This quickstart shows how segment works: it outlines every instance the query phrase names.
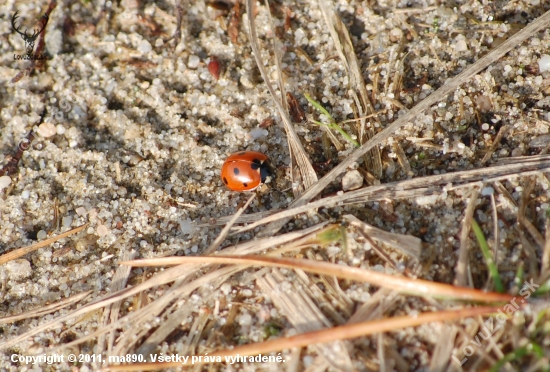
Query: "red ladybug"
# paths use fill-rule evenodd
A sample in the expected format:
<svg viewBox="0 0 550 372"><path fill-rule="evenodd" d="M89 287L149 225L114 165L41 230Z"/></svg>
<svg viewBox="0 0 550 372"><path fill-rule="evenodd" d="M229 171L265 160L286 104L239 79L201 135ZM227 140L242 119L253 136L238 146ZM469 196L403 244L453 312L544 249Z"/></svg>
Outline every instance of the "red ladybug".
<svg viewBox="0 0 550 372"><path fill-rule="evenodd" d="M252 191L272 177L272 169L268 157L260 152L250 151L242 151L230 155L223 164L221 172L221 177L225 185L232 190L237 191Z"/></svg>

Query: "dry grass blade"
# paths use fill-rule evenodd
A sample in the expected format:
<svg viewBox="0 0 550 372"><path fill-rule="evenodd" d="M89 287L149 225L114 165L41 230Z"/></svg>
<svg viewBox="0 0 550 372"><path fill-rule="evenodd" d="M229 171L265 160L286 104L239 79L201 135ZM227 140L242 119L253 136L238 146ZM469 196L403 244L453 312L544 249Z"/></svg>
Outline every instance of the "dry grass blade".
<svg viewBox="0 0 550 372"><path fill-rule="evenodd" d="M390 233L361 221L352 215L344 215L343 218L348 221L351 225L356 227L363 233L369 236L373 239L379 242L387 245L405 254L419 260L422 246L422 242L419 238L409 235Z"/></svg>
<svg viewBox="0 0 550 372"><path fill-rule="evenodd" d="M455 285L466 286L466 281L467 277L466 273L468 269L469 243L470 242L469 235L471 227L471 223L475 209L480 189L474 188L471 193L462 224L460 239L459 257L457 262L456 271L456 275L454 283Z"/></svg>
<svg viewBox="0 0 550 372"><path fill-rule="evenodd" d="M517 213L517 219L520 228L519 230L521 243L526 255L526 263L529 267L529 271L533 276L538 277L539 267L538 256L535 249L528 240L525 235L525 230L530 234L534 241L538 246L538 248L542 250L544 246L544 237L537 229L533 223L526 217L527 205L530 204L531 194L535 186L535 180L533 177L524 179L523 188Z"/></svg>
<svg viewBox="0 0 550 372"><path fill-rule="evenodd" d="M293 288L286 290L281 290L282 286L286 279L277 269L271 273L259 278L256 283L261 288L262 292L270 297L279 311L285 316L292 325L299 333L303 333L315 331L331 327L332 325L329 320L315 303L304 286L300 285L299 281L293 281L288 284ZM329 344L315 346L317 354L322 356L331 365L339 371L352 371L353 368L351 360L345 344L338 341ZM315 287L311 282L309 285Z"/></svg>
<svg viewBox="0 0 550 372"><path fill-rule="evenodd" d="M385 288L389 288L400 292L421 295L441 297L483 302L509 301L513 297L509 295L483 291L423 280L398 277L369 270L318 261L298 259L257 256L246 256L170 257L154 259L147 259L121 262L121 264L130 265L136 267L180 265L186 263L234 264L251 266L256 265L271 267L279 267L300 269L305 271L323 275L332 275L339 278L359 281Z"/></svg>
<svg viewBox="0 0 550 372"><path fill-rule="evenodd" d="M10 340L0 344L0 350L8 348L45 330L58 327L67 321L135 295L150 288L160 286L178 279L193 273L197 265L183 265L170 268L154 276L150 279L131 288L121 290L98 299L89 304L32 329ZM257 253L275 246L287 243L303 237L305 233L310 234L324 227L327 223L325 222L301 231L291 232L277 237L244 243L231 247L227 247L227 252L234 254ZM113 323L111 323L102 329L74 342L75 344L90 339L97 337L104 333L108 332L132 321L133 318L127 315ZM150 314L151 310L141 309L129 315L140 317L144 314ZM162 310L163 302L159 299L153 303ZM173 296L181 298L181 291L189 289L184 288L177 292ZM69 343L61 348L70 346L74 343ZM199 279L205 279L204 276Z"/></svg>
<svg viewBox="0 0 550 372"><path fill-rule="evenodd" d="M45 330L55 328L67 321L117 302L150 288L168 283L175 280L189 272L195 265L182 265L182 267L174 267L166 270L158 274L147 281L130 288L127 288L100 298L89 304L32 329L10 340L0 344L0 350L8 348L16 344ZM105 333L113 325L105 326Z"/></svg>
<svg viewBox="0 0 550 372"><path fill-rule="evenodd" d="M336 49L344 65L349 76L350 88L359 93L362 106L358 107L360 116L364 116L363 113L372 114L375 112L369 99L359 62L356 55L351 38L346 27L333 9L333 5L326 0L319 0L319 6L332 38ZM380 178L382 173L382 165L379 148L374 146L367 154L367 168L374 174L376 178ZM374 136L373 130L365 127L365 121L361 120L362 127L359 131L359 139L362 143L364 139L368 140Z"/></svg>
<svg viewBox="0 0 550 372"><path fill-rule="evenodd" d="M500 143L500 142L509 129L509 126L505 125L500 128L500 129L497 135L494 140L492 145L481 161L481 164L485 164L491 157L498 147Z"/></svg>
<svg viewBox="0 0 550 372"><path fill-rule="evenodd" d="M308 189L318 181L317 176L303 147L298 136L295 131L287 111L285 110L285 106L282 102L285 98L282 94L279 100L275 90L270 82L269 76L263 65L259 48L255 25L254 9L255 1L251 0L246 0L246 6L247 12L250 44L259 69L263 79L276 105L284 125L288 140L292 166L296 163L301 180L299 189L292 188L296 196L302 193L302 190ZM283 226L286 221L282 220L275 222L264 229L258 237L273 236ZM291 168L291 172L293 179L293 185L298 181L293 178L295 173ZM307 200L299 203L303 203L307 202Z"/></svg>
<svg viewBox="0 0 550 372"><path fill-rule="evenodd" d="M546 224L546 228L545 245L543 250L542 259L542 263L540 273L540 280L537 282L542 282L550 277L550 219L547 219Z"/></svg>
<svg viewBox="0 0 550 372"><path fill-rule="evenodd" d="M138 341L150 333L150 328L145 325L148 321L164 312L170 303L182 298L186 298L195 290L206 284L225 276L229 276L236 273L241 269L233 267L226 267L199 277L185 284L184 280L191 275L196 273L198 268L196 265L187 265L187 270L180 270L180 277L168 291L163 296L137 311L130 313L124 317L98 330L69 343L57 347L51 350L51 352L56 352L94 339L104 333L129 325L135 330L139 330L139 332L125 332L121 338L117 341L116 347L111 353L111 355L126 355ZM128 291L118 296L118 300L128 297L135 293ZM98 304L94 303L89 305L86 309L78 309L88 313L93 310L92 305L96 306ZM161 332L155 332L149 337L152 339L159 339ZM141 285L147 285L156 278L154 277ZM48 328L55 327L51 323ZM15 343L12 339L9 343ZM177 267L172 269L182 269ZM0 348L5 346L0 344ZM66 317L62 320L67 320Z"/></svg>
<svg viewBox="0 0 550 372"><path fill-rule="evenodd" d="M541 250L545 243L543 235L539 232L534 224L528 219L526 215L528 206L531 202L531 195L536 185L536 181L534 177L530 177L525 180L520 202L518 213L518 220L519 224L527 230L537 245Z"/></svg>
<svg viewBox="0 0 550 372"><path fill-rule="evenodd" d="M294 244L299 244L305 240L311 239L311 235L315 235L321 231L329 222L323 222L321 223L306 229L287 233L282 235L244 242L234 246L225 247L223 250L218 252L224 255L243 255L257 253L279 246L283 246L285 247L289 244L296 245Z"/></svg>
<svg viewBox="0 0 550 372"><path fill-rule="evenodd" d="M307 346L315 344L355 338L372 334L397 330L407 327L412 327L433 322L448 321L492 313L497 311L498 307L480 307L474 308L427 313L413 316L404 316L345 325L285 338L281 338L260 343L236 347L232 349L212 353L208 355L213 362L219 357L221 362L230 361L229 357L242 356L250 356L260 354L265 354L281 350ZM156 370L166 368L205 364L211 362L197 361L193 362L190 357L186 362L145 363L117 366L109 366L104 370L115 371L125 371Z"/></svg>
<svg viewBox="0 0 550 372"><path fill-rule="evenodd" d="M455 346L454 341L458 332L457 326L453 324L444 324L439 330L439 335L438 339L442 341L437 343L433 352L433 358L430 364L430 370L434 372L443 372L447 370L446 368L451 360L453 350Z"/></svg>
<svg viewBox="0 0 550 372"><path fill-rule="evenodd" d="M179 267L173 267L130 289L120 291L96 301L84 307L42 326L38 329L34 329L9 341L9 345L1 345L7 347L13 345L46 329L54 328L63 322L80 315L88 313L101 307L108 306L112 303L117 302L152 287L161 285L176 280L173 286L161 297L147 306L103 327L99 330L77 340L56 349L62 349L82 343L130 323L136 327L140 324L145 322L153 316L158 316L174 299L188 296L191 292L205 283L210 283L222 276L230 275L241 270L237 268L227 267L199 277L189 282L184 284L182 280L197 272L199 265L183 265ZM235 254L254 253L303 237L304 230L299 232L293 232L271 239L264 239L264 241L247 242L234 247L227 247L228 251ZM142 337L134 337L133 333L125 333L123 338L117 342L117 350L122 350L110 355L123 355L129 347ZM170 315L166 327L159 328L149 337L152 341L161 340L169 333L170 326L177 324ZM312 234L327 224L323 223L305 230ZM150 328L144 328L146 334Z"/></svg>
<svg viewBox="0 0 550 372"><path fill-rule="evenodd" d="M256 31L254 6L255 2L252 0L247 0L246 4L248 23L250 44L253 51L256 62L265 83L276 105L284 125L288 138L289 145L292 155L296 161L301 177L304 188L308 188L317 181L317 176L310 162L298 136L295 131L287 111L285 110L285 106L282 102L285 98L285 96L278 97L277 93L272 85L268 74L264 66L264 61L262 61Z"/></svg>
<svg viewBox="0 0 550 372"><path fill-rule="evenodd" d="M55 312L80 301L88 296L92 291L86 291L46 306L33 310L29 311L25 313L11 316L1 317L0 320L0 325L12 323L18 321L25 319L32 318Z"/></svg>
<svg viewBox="0 0 550 372"><path fill-rule="evenodd" d="M247 201L243 207L238 210L227 224L222 230L214 242L205 250L204 254L206 255L211 254L219 248L223 241L229 233L231 228L237 220L250 204L252 202L256 195L254 192Z"/></svg>
<svg viewBox="0 0 550 372"><path fill-rule="evenodd" d="M241 232L253 229L263 224L289 217L323 207L327 208L345 204L363 203L369 201L381 200L387 198L394 199L416 197L424 195L432 195L443 192L443 187L450 191L453 187L448 187L449 184L459 184L453 188L462 187L472 187L471 183L488 182L550 171L550 156L540 157L524 157L521 162L504 164L491 167L424 177L369 187L357 190L340 195L329 197L273 214L240 229Z"/></svg>
<svg viewBox="0 0 550 372"><path fill-rule="evenodd" d="M333 181L360 157L368 151L390 137L397 129L410 122L419 114L444 98L479 72L484 69L503 56L513 48L520 44L535 33L544 28L550 23L550 11L548 11L533 22L515 34L472 65L468 67L461 73L446 83L386 128L356 150L315 184L308 189L297 199L292 203L292 207L300 206L311 200Z"/></svg>
<svg viewBox="0 0 550 372"><path fill-rule="evenodd" d="M240 216L236 222L237 223L251 223L259 220L260 219L273 214L277 212L276 210L268 210L242 215ZM225 216L220 218L216 218L206 223L197 223L197 227L215 226L224 225L229 221L230 221L233 215L229 216Z"/></svg>
<svg viewBox="0 0 550 372"><path fill-rule="evenodd" d="M131 270L125 269L119 265L107 292L114 293L124 289L126 287ZM110 323L114 323L119 317L122 304L122 300L105 307L101 322L103 323L101 328ZM98 339L97 348L97 352L104 352L105 336L103 333ZM111 332L107 340L107 350L112 350L115 336L114 332ZM129 259L133 259L136 253L133 249L132 251L127 251L123 253L124 257L128 257Z"/></svg>
<svg viewBox="0 0 550 372"><path fill-rule="evenodd" d="M55 242L61 239L77 233L81 231L87 227L88 223L82 225L72 229L68 231L55 236L44 240L29 246L20 248L12 251L0 256L0 265L23 256Z"/></svg>

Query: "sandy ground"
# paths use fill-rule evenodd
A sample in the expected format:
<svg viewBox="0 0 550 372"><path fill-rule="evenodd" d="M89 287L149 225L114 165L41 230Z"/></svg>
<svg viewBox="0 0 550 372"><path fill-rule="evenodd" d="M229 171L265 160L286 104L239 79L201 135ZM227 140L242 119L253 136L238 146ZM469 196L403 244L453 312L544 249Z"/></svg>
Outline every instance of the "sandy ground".
<svg viewBox="0 0 550 372"><path fill-rule="evenodd" d="M45 52L51 58L15 83L11 80L32 63L15 57L25 54L25 41L12 29L11 18L19 10L21 30L37 28L38 18L47 8L48 2L8 1L0 5L0 162L5 166L29 131L40 124L38 137L24 153L10 179L0 180L0 254L89 223L82 231L1 266L0 316L18 315L90 290L86 303L116 289L115 276L121 259L200 254L212 243L222 228L212 222L236 212L251 195L227 190L220 178L220 169L228 154L246 149L266 153L276 169L277 180L259 194L245 214L286 208L293 199L289 149L279 114L262 79L249 45L244 3L238 12L230 3L197 1L183 4L181 40L176 46L173 37L178 22L174 3L124 0L120 2L60 2L48 17ZM366 186L487 167L504 158L537 155L549 144L550 74L543 56L550 54L550 31L537 33L401 129L380 146L382 168L377 175L362 158L346 171L357 169ZM371 2L337 1L334 7L349 31L378 120L367 120L376 134L462 70L549 9L542 1L483 2L385 1ZM462 223L472 188L444 191L440 187L434 196L369 201L351 206L321 209L293 219L280 232L298 231L324 221L339 223L345 213L389 232L422 238L422 256L416 264L392 249L388 254L399 265L416 268L420 278L452 284L461 241ZM304 97L306 92L324 106L338 122L354 118L355 102L349 93L349 81L316 1L275 1L271 5L287 91L292 93L308 117L325 121ZM179 327L151 351L167 353L190 353L188 341L198 352L265 339L266 326L280 336L297 331L290 320L261 290L254 278L244 275L209 284L208 290L180 306L192 306ZM497 262L505 287L513 291L517 268L523 265L526 278L539 277L545 243L545 228L548 212L548 173L532 173L533 187L525 197L526 177L518 177L480 184L474 216L498 257ZM426 327L389 335L385 340L366 338L347 343L351 365L358 370L377 370L381 364L377 343L396 350L385 354L384 368L400 370L434 369L433 350L444 329ZM9 360L12 354L44 353L46 349L78 339L102 327L100 309L4 349L0 369L20 372L25 364ZM324 140L321 127L304 121L293 125L320 179L351 152L354 145L335 132L343 147L339 151ZM315 257L391 273L396 271L350 229L348 256L340 243L310 247ZM210 330L218 330L230 320L236 324L227 339L190 340L190 326L217 305ZM516 341L499 340L506 346L468 363L490 364L531 337L525 329L532 319L528 316L507 331ZM263 60L275 84L276 74L266 7L261 5L256 16ZM70 308L2 325L0 339L5 341L69 312ZM484 289L489 275L475 240L471 234L469 284ZM386 309L386 316L422 311L438 306L402 295ZM160 297L168 287L162 285L121 303L120 317ZM344 290L352 309L369 300L376 289L367 285L347 283ZM314 366L321 351L311 348L283 354L300 370ZM221 370L281 370L278 364L245 363ZM156 270L137 269L125 275L130 286L149 278ZM70 349L89 354L104 350L95 339ZM28 365L29 370L71 370L72 363ZM260 229L228 237L221 247L250 240ZM320 195L333 196L342 190L342 173ZM157 313L148 323L153 330L176 306L165 313ZM350 317L341 309L328 318L333 325ZM340 127L356 139L356 122L345 122ZM124 351L135 352L148 334L135 331L141 340ZM535 340L548 349L548 328ZM535 362L527 356L513 366L531 366ZM211 72L213 59L219 62L219 80ZM440 370L459 366L449 358ZM98 368L98 364L83 363L81 370ZM532 229L517 222L524 215ZM493 222L494 205L499 218L496 229ZM318 369L336 367L325 361Z"/></svg>

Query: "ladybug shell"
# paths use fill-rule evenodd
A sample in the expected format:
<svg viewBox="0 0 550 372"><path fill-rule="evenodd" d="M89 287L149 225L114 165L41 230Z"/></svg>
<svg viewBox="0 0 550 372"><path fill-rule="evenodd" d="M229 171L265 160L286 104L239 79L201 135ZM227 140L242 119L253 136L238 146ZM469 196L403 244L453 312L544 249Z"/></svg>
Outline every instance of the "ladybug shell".
<svg viewBox="0 0 550 372"><path fill-rule="evenodd" d="M232 190L237 191L252 191L265 182L267 178L271 176L271 168L268 157L260 152L250 151L242 151L230 155L223 164L221 172L221 178L225 185Z"/></svg>

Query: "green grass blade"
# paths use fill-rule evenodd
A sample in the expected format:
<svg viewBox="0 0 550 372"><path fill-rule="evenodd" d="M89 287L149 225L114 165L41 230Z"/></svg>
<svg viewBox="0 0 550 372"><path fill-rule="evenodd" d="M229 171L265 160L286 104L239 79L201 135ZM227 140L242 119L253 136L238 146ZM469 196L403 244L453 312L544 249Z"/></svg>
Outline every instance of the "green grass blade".
<svg viewBox="0 0 550 372"><path fill-rule="evenodd" d="M313 106L324 115L328 118L330 123L335 123L335 121L334 119L326 109L319 103L309 96L309 94L305 93L304 94L305 98L309 101L309 103Z"/></svg>
<svg viewBox="0 0 550 372"><path fill-rule="evenodd" d="M325 124L318 121L312 120L315 124L322 126L324 125L331 129L338 131L345 139L351 143L356 147L359 147L359 143L356 141L341 128L330 114L321 104L314 100L307 93L303 93L308 102L329 119L329 124Z"/></svg>
<svg viewBox="0 0 550 372"><path fill-rule="evenodd" d="M472 219L472 228L479 244L487 266L490 274L492 278L495 285L495 288L498 293L504 293L504 288L497 268L484 235L480 227L475 219Z"/></svg>

